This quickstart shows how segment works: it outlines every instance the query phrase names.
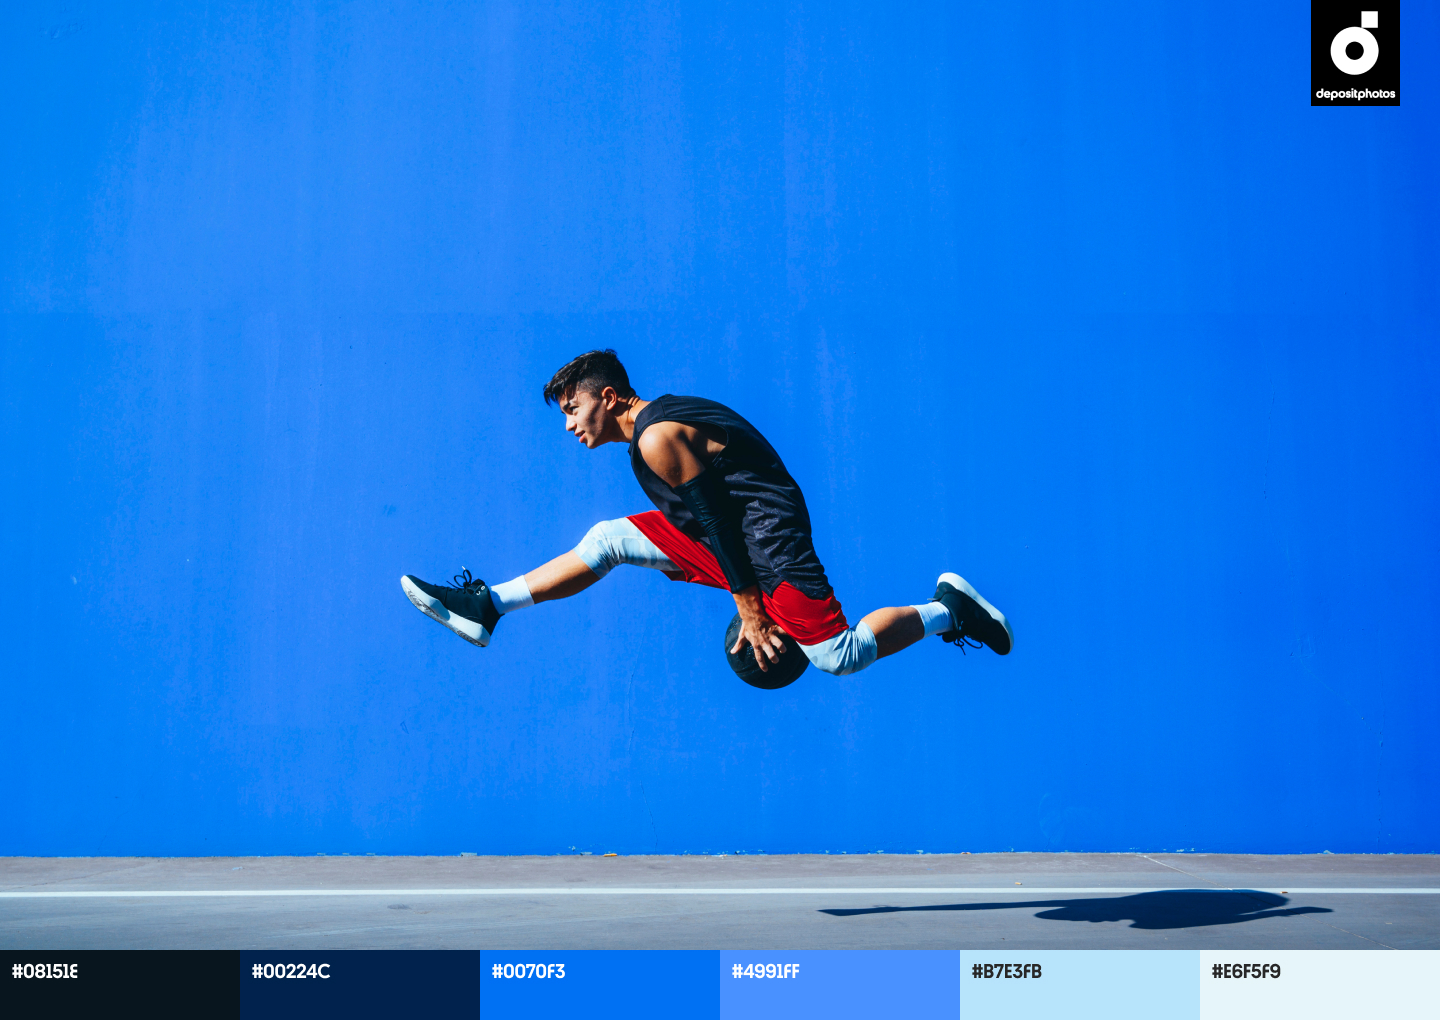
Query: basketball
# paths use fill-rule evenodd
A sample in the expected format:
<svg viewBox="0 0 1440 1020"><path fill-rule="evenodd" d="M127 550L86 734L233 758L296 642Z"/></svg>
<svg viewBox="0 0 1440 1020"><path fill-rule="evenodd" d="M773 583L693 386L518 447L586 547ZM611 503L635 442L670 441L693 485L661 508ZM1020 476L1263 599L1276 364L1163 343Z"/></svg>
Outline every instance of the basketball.
<svg viewBox="0 0 1440 1020"><path fill-rule="evenodd" d="M757 688L771 690L782 688L794 682L808 668L809 660L796 641L788 635L784 635L784 650L780 655L778 663L773 663L767 671L762 671L756 662L753 648L747 642L736 655L730 652L739 636L742 628L741 616L737 613L732 619L726 631L724 648L730 667L745 683Z"/></svg>

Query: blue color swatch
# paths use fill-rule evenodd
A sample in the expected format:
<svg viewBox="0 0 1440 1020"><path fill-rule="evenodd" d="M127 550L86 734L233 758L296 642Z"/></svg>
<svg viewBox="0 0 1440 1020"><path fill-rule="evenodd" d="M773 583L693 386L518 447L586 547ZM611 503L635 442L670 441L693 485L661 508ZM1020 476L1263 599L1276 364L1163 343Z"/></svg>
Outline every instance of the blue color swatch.
<svg viewBox="0 0 1440 1020"><path fill-rule="evenodd" d="M881 1016L902 1016L916 1020L954 1020L957 1015L957 953L953 951L721 951L720 956L720 1012L723 1020L781 1020L801 1016L821 1016L835 1020L859 1020Z"/></svg>
<svg viewBox="0 0 1440 1020"><path fill-rule="evenodd" d="M480 1007L484 1020L566 1020L577 1017L624 1020L666 1020L681 1015L702 1020L719 1017L719 988L715 980L715 951L481 951L480 956Z"/></svg>

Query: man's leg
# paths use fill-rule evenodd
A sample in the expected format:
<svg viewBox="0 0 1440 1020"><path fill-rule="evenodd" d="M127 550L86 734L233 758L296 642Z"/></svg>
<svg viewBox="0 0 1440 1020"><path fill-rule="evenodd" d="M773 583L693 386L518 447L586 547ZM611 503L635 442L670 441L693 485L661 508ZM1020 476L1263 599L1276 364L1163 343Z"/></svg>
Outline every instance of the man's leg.
<svg viewBox="0 0 1440 1020"><path fill-rule="evenodd" d="M951 643L978 647L983 643L999 654L1008 654L1013 644L1013 636L1005 617L958 575L946 572L939 579L935 596L926 604L878 609L866 615L856 626L817 644L800 646L818 669L837 675L844 675L864 669L880 658L896 653L928 636L938 634Z"/></svg>
<svg viewBox="0 0 1440 1020"><path fill-rule="evenodd" d="M502 614L537 603L570 597L586 589L608 574L616 565L627 564L660 570L676 580L681 578L679 570L627 517L616 520L600 522L590 529L576 548L513 580L493 587L490 592L495 605Z"/></svg>
<svg viewBox="0 0 1440 1020"><path fill-rule="evenodd" d="M871 612L862 619L861 624L867 626L873 634L877 645L877 659L891 655L917 642L927 635L919 610L913 606L881 608Z"/></svg>
<svg viewBox="0 0 1440 1020"><path fill-rule="evenodd" d="M525 574L522 579L531 596L532 603L537 603L571 597L602 579L573 551L567 551L543 565Z"/></svg>
<svg viewBox="0 0 1440 1020"><path fill-rule="evenodd" d="M505 583L490 586L466 573L456 579L456 587L429 584L409 574L401 578L402 589L419 610L475 645L487 645L501 616L536 603L568 597L586 589L608 573L614 566L625 563L657 569L674 579L684 579L680 571L630 520L624 518L595 524L574 551L565 553L532 571Z"/></svg>
<svg viewBox="0 0 1440 1020"><path fill-rule="evenodd" d="M1013 644L1013 636L1006 618L967 582L956 574L946 572L938 579L936 593L927 604L879 609L869 614L862 620L875 634L879 658L897 652L927 636L939 634L952 643L978 642L988 646L1001 655L1008 654Z"/></svg>
<svg viewBox="0 0 1440 1020"><path fill-rule="evenodd" d="M600 580L613 566L622 563L659 569L672 579L681 580L683 575L652 546L647 550L628 549L625 541L613 553L594 556L594 543L619 537L630 539L630 535L614 533L626 531L619 521L599 523L590 533L580 548L585 550L587 542L592 544L589 562L577 550L564 553L515 580L523 580L532 604L566 598L579 593ZM602 529L601 538L593 539L596 529ZM505 585L497 585L492 591L498 593ZM591 562L601 565L602 572L598 572Z"/></svg>

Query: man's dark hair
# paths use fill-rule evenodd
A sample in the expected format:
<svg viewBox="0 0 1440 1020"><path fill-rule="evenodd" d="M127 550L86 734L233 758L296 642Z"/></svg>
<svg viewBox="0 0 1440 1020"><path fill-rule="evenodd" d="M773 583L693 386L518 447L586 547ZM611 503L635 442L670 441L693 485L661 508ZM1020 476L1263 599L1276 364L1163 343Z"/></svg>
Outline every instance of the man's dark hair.
<svg viewBox="0 0 1440 1020"><path fill-rule="evenodd" d="M587 352L575 358L558 370L542 391L546 404L562 402L566 396L574 392L582 391L593 394L599 394L607 387L613 387L619 397L628 398L635 396L625 369L612 348Z"/></svg>

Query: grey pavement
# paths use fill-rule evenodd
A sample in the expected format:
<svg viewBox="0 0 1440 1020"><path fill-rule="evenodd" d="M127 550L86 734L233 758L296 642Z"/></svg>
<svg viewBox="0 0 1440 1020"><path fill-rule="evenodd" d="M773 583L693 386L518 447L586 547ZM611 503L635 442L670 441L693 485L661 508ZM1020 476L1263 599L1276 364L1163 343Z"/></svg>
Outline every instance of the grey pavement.
<svg viewBox="0 0 1440 1020"><path fill-rule="evenodd" d="M0 858L0 949L358 949L1069 949L1440 949L1440 895L1419 891L1440 889L1440 858L1432 855L999 854L948 855L110 858Z"/></svg>

